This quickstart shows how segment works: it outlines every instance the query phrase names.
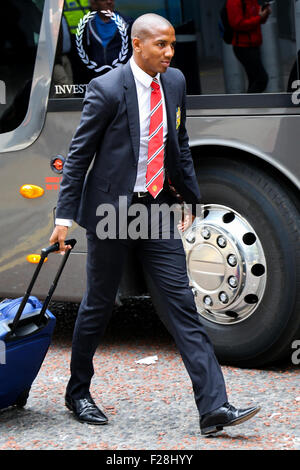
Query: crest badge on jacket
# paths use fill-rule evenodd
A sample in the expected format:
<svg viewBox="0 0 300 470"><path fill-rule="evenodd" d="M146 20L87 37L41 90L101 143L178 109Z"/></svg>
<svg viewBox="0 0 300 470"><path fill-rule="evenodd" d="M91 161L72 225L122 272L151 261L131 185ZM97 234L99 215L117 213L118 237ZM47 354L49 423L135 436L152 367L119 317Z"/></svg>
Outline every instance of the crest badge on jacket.
<svg viewBox="0 0 300 470"><path fill-rule="evenodd" d="M178 107L176 109L176 130L177 132L180 126L181 120L181 109L182 108Z"/></svg>

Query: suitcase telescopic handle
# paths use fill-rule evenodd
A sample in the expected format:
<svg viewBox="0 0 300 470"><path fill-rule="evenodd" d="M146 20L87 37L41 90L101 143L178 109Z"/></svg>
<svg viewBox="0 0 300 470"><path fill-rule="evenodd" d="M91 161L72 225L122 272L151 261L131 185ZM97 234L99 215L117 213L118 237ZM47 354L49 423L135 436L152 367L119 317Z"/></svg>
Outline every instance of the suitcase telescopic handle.
<svg viewBox="0 0 300 470"><path fill-rule="evenodd" d="M41 254L45 257L49 255L51 253L59 251L59 242L56 242L55 244L48 246L48 247L41 250ZM76 243L76 241L75 239L65 240L65 245L71 245L72 249L73 249Z"/></svg>
<svg viewBox="0 0 300 470"><path fill-rule="evenodd" d="M21 302L18 310L11 326L11 330L9 336L13 335L17 327L23 311L30 295L33 287L41 269L44 263L45 258L51 253L59 251L59 244L58 242L50 246L41 250L41 257L27 289ZM37 325L40 325L43 319L46 310L48 306L57 285L59 279L69 256L71 251L74 247L76 243L76 239L65 240L65 245L69 245L73 248L66 250L61 263L55 277L53 282L49 290L36 321Z"/></svg>

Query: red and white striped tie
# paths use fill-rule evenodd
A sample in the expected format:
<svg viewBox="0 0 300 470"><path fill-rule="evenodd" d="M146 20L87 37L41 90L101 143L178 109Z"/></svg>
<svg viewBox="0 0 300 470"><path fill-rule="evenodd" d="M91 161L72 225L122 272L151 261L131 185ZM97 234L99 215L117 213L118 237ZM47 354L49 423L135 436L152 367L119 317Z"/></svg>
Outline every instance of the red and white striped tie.
<svg viewBox="0 0 300 470"><path fill-rule="evenodd" d="M148 156L147 162L146 183L146 188L151 195L155 198L160 193L163 188L164 178L164 153L163 130L163 110L162 97L159 83L158 83L157 79L153 79L151 86L151 102L150 100L151 107L149 133Z"/></svg>

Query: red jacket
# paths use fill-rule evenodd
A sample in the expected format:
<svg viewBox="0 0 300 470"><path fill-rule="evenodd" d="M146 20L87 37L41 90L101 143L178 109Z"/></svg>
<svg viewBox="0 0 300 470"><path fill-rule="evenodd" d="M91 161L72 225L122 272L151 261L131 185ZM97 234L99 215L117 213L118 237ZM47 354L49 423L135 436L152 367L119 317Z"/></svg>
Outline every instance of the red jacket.
<svg viewBox="0 0 300 470"><path fill-rule="evenodd" d="M256 47L262 44L261 24L262 20L259 14L259 5L257 0L244 0L244 9L242 4L242 0L228 0L226 5L229 23L234 31L234 34L232 43L234 46L245 47Z"/></svg>

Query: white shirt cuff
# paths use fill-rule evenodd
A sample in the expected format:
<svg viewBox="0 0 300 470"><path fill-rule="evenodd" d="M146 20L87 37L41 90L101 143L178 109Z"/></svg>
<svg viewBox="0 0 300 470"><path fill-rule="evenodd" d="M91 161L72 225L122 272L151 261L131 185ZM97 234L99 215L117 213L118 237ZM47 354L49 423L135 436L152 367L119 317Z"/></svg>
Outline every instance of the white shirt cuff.
<svg viewBox="0 0 300 470"><path fill-rule="evenodd" d="M73 220L69 219L56 218L55 221L55 225L60 225L70 227L72 226L72 221Z"/></svg>

